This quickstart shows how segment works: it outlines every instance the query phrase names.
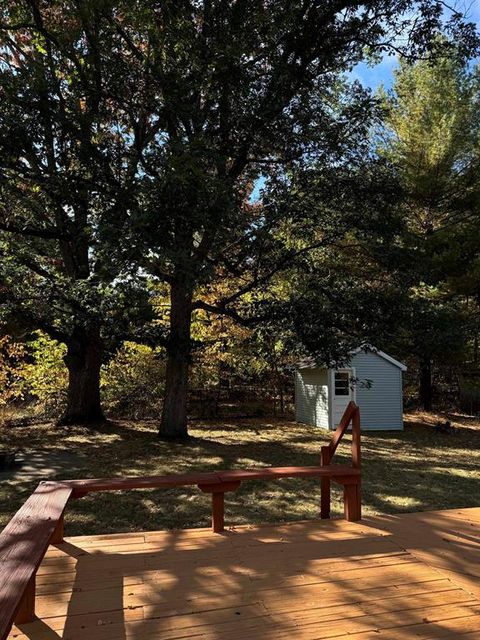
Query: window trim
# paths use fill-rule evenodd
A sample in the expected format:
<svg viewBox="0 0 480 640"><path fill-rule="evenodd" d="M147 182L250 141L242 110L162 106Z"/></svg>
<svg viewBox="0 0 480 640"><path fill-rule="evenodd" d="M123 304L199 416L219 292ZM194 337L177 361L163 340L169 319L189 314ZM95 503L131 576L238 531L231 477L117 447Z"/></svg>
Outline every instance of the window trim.
<svg viewBox="0 0 480 640"><path fill-rule="evenodd" d="M332 398L347 398L349 395L351 400L356 401L356 385L351 386L349 385L350 390L350 394L347 395L337 395L335 391L335 374L338 372L343 372L348 373L349 377L349 381L356 378L356 371L355 367L345 367L337 369L330 369L330 390Z"/></svg>
<svg viewBox="0 0 480 640"><path fill-rule="evenodd" d="M334 395L337 397L345 397L351 395L351 391L350 384L351 376L348 370L335 370L334 373L334 380L333 378L334 386ZM337 384L337 375L338 377L338 387Z"/></svg>
<svg viewBox="0 0 480 640"><path fill-rule="evenodd" d="M334 431L334 414L335 410L334 406L337 398L347 398L347 396L335 396L334 374L336 370L345 370L349 372L352 378L356 379L356 367L342 367L338 369L330 368L328 370L328 401L329 423L329 430ZM356 395L357 387L356 383L353 387L350 399L356 402Z"/></svg>

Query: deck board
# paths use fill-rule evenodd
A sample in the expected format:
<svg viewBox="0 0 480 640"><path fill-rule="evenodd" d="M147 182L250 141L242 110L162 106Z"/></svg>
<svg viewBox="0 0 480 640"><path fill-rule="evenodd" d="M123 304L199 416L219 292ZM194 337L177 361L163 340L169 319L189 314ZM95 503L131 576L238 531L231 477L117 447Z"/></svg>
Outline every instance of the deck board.
<svg viewBox="0 0 480 640"><path fill-rule="evenodd" d="M13 628L9 638L19 640L154 640L292 640L318 640L332 638L344 640L480 639L480 508L378 517L355 523L338 520L236 528L218 536L207 529L73 537L49 548L37 577L37 621Z"/></svg>

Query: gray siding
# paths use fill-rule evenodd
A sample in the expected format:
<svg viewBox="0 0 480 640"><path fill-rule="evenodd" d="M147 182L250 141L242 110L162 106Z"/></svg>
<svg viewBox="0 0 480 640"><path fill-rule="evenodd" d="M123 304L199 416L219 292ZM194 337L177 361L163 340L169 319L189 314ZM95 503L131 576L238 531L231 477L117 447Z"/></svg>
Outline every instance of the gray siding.
<svg viewBox="0 0 480 640"><path fill-rule="evenodd" d="M300 369L295 372L295 418L297 422L328 428L328 377L326 369L314 368L316 369Z"/></svg>
<svg viewBox="0 0 480 640"><path fill-rule="evenodd" d="M356 401L360 408L362 429L369 430L394 430L403 429L402 378L402 372L398 367L372 352L360 352L352 357L351 364L356 370L356 376L359 380L356 390ZM371 380L372 384L371 388L367 388L361 383L367 379Z"/></svg>

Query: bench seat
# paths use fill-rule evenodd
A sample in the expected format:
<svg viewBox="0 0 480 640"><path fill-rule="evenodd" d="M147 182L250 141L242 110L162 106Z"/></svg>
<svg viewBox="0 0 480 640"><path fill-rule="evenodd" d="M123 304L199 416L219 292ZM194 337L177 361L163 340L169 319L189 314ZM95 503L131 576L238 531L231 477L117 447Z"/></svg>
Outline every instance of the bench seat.
<svg viewBox="0 0 480 640"><path fill-rule="evenodd" d="M38 568L61 520L67 503L72 493L72 488L63 484L54 482L42 482L6 526L0 536L0 638L5 638L14 620L21 622L31 619L34 605L35 577Z"/></svg>

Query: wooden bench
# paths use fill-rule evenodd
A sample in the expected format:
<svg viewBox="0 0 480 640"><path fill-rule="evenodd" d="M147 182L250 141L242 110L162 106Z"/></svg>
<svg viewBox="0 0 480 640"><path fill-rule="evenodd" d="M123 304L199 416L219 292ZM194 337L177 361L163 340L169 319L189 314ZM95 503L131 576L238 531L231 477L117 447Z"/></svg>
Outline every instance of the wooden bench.
<svg viewBox="0 0 480 640"><path fill-rule="evenodd" d="M63 538L63 513L73 489L60 483L42 482L6 526L0 536L0 638L6 638L14 620L19 623L30 621L34 618L35 586L35 578L37 570L50 543L60 542Z"/></svg>
<svg viewBox="0 0 480 640"><path fill-rule="evenodd" d="M33 620L35 616L35 578L37 570L49 545L63 542L64 511L69 500L77 499L94 492L174 487L196 485L201 491L212 494L212 530L217 533L224 531L224 494L236 490L244 481L275 480L287 477L309 478L321 478L321 518L330 517L330 484L332 480L343 486L345 514L346 520L357 520L361 518L360 425L359 409L354 403L350 402L330 444L321 448L321 465L308 467L278 467L158 476L101 479L72 480L57 482L42 482L10 521L0 535L0 640L6 639L13 622L21 623ZM352 466L330 464L333 456L350 423L352 424Z"/></svg>

